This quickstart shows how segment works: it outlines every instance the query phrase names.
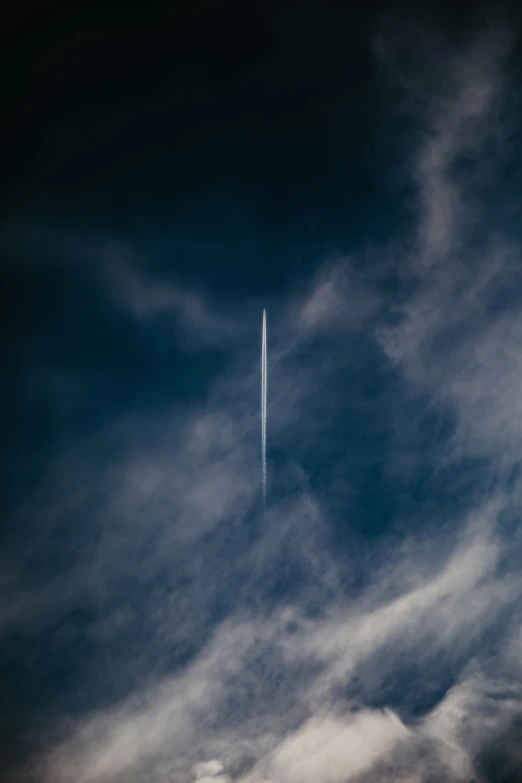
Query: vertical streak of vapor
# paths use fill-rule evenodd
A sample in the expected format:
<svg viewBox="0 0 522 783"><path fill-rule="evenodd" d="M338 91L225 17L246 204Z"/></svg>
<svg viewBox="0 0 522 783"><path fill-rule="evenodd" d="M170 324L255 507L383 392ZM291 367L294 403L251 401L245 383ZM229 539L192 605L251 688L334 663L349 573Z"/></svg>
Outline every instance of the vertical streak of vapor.
<svg viewBox="0 0 522 783"><path fill-rule="evenodd" d="M267 343L266 320L266 311L264 308L263 313L262 338L261 367L261 445L262 467L262 480L263 502L265 508L266 506L267 469L266 460L266 435L267 413Z"/></svg>

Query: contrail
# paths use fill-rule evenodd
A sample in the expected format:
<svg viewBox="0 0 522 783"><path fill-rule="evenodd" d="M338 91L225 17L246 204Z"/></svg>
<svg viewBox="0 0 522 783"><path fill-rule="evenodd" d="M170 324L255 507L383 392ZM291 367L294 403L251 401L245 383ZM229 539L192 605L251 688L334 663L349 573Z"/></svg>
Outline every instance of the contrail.
<svg viewBox="0 0 522 783"><path fill-rule="evenodd" d="M262 478L263 500L264 507L266 508L267 467L266 462L266 435L267 413L267 342L266 319L266 311L264 308L263 312L262 335L261 368L261 445L262 467Z"/></svg>

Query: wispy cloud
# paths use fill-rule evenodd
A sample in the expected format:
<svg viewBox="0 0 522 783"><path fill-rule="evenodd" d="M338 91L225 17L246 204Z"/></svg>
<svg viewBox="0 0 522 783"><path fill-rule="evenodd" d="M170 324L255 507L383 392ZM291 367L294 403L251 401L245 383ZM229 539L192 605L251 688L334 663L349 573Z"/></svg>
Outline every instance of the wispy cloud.
<svg viewBox="0 0 522 783"><path fill-rule="evenodd" d="M143 272L139 272L133 264L115 257L107 249L105 266L106 280L115 302L139 320L145 320L160 316L174 316L188 337L195 338L204 345L217 346L231 343L237 335L237 323L233 320L215 312L210 302L201 294L176 284L158 280Z"/></svg>
<svg viewBox="0 0 522 783"><path fill-rule="evenodd" d="M350 258L338 260L322 268L309 292L299 302L294 328L302 330L305 336L328 333L339 329L359 329L374 315L380 304L380 298L377 291L369 285L361 272L355 269Z"/></svg>
<svg viewBox="0 0 522 783"><path fill-rule="evenodd" d="M84 781L141 780L141 775L154 774L168 761L168 774L182 781L201 755L218 756L231 775L256 762L246 779L302 780L315 779L330 781L354 778L387 759L391 764L397 748L400 769L407 762L413 774L420 745L427 743L438 764L452 770L469 769L477 738L462 734L469 699L458 694L474 692L474 711L482 703L475 687L459 686L419 724L406 725L392 710L365 710L364 703L384 691L384 682L409 657L428 667L439 654L472 655L480 651L479 638L505 607L514 606L520 594L520 579L511 582L495 572L497 547L491 518L485 522L486 531L473 535L473 519L459 549L447 564L425 584L422 578L423 563L401 558L389 550L388 579L376 578L376 586L350 608L330 605L331 617L321 620L303 615L307 602L266 615L256 612L247 620L226 621L194 663L182 673L131 697L117 709L91 717L71 741L57 747L47 761L50 780L67 780L72 775ZM404 584L405 570L415 570L414 585L391 601L385 595ZM351 713L337 716L339 687L348 688ZM519 703L515 700L512 707L498 703L506 720ZM298 538L294 529L294 548L307 545Z"/></svg>
<svg viewBox="0 0 522 783"><path fill-rule="evenodd" d="M318 416L317 392L337 378L346 405L345 381L364 340L371 346L384 382L403 383L404 399L423 394L435 408L451 411L455 432L444 459L455 466L460 457L480 454L490 460L492 474L516 467L519 439L520 310L499 298L514 274L509 239L494 244L491 257L466 247L471 224L483 219L455 167L463 154L477 156L490 137L503 85L501 37L495 36L477 45L458 64L454 77L431 114L431 125L411 166L417 193L417 224L405 239L405 274L413 283L400 301L351 258L328 263L306 291L293 292L285 304L290 315L276 319L270 333L273 374L269 388L269 437L274 445L299 441L291 460L274 454L269 510L260 516L258 339L248 359L240 349L201 404L123 420L57 460L54 479L58 489L43 512L38 544L89 519L90 545L74 553L44 599L49 616L67 604L90 603L100 612L89 633L104 641L111 669L95 676L124 680L118 698L64 727L57 722L55 744L36 761L37 773L50 783L98 783L272 781L276 783L419 782L435 775L452 782L482 775L484 749L493 736L515 764L519 753L508 732L522 712L519 676L521 574L512 557L522 550L516 504L520 491L516 479L496 481L494 493L480 486L465 512L440 505L441 523L410 531L400 518L391 534L366 544L353 532L350 505L338 502L337 492L356 475L344 453L356 450L347 433L335 440L335 470L316 483L306 455L336 429L325 410ZM210 296L183 290L125 264L113 266L105 284L111 300L137 320L173 313L185 330L203 343L233 345L239 321L220 315ZM302 353L315 336L328 343L330 352ZM386 465L401 458L401 438L392 441ZM442 452L434 447L418 457L427 464ZM339 530L346 538L343 546L334 539ZM64 490L75 475L74 494Z"/></svg>

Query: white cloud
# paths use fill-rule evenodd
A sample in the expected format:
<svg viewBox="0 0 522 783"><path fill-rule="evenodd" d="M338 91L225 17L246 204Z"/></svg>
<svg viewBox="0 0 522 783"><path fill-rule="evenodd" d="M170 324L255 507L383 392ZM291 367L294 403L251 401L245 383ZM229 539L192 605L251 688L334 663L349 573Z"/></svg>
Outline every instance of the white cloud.
<svg viewBox="0 0 522 783"><path fill-rule="evenodd" d="M198 778L198 783L228 783L230 779L227 775L219 775L215 776Z"/></svg>
<svg viewBox="0 0 522 783"><path fill-rule="evenodd" d="M343 783L369 769L393 750L397 744L408 739L409 731L390 710L379 712L366 710L343 719L328 717L316 717L310 720L295 733L286 738L271 757L266 771L263 764L263 775L277 782L294 783Z"/></svg>
<svg viewBox="0 0 522 783"><path fill-rule="evenodd" d="M201 762L195 765L193 771L195 778L199 780L202 778L214 778L221 775L223 773L224 769L222 762L218 760L214 759L205 762Z"/></svg>
<svg viewBox="0 0 522 783"><path fill-rule="evenodd" d="M388 550L389 563L385 578L377 573L374 586L350 607L331 607L329 620L307 618L299 605L269 614L251 612L248 617L225 622L196 661L179 675L144 688L116 709L92 716L72 737L53 751L47 761L48 779L54 782L74 778L84 783L125 780L140 781L157 769L160 759L171 759L168 776L183 782L202 754L217 760L195 768L202 777L223 776L253 765L245 779L304 782L314 779L325 783L352 779L386 761L394 769L396 753L398 769L408 768L414 774L419 743L427 741L437 763L457 775L469 767L475 745L461 729L471 711L479 714L483 701L479 695L470 702L469 694L478 689L455 690L417 727L407 728L392 711L361 710L345 717L335 716L335 686L356 683L359 676L363 689L356 701L379 692L382 681L405 656L420 662L445 650L462 650L480 636L494 618L520 594L520 582L509 585L495 570L500 545L494 533L496 508L486 508L477 530L477 515L471 518L459 547L439 572L423 580L423 570L432 569L426 562ZM401 590L405 577L411 587L390 601L387 594ZM373 666L372 658L381 650L385 652ZM295 537L294 547L301 548L301 541ZM370 664L370 678L364 673Z"/></svg>

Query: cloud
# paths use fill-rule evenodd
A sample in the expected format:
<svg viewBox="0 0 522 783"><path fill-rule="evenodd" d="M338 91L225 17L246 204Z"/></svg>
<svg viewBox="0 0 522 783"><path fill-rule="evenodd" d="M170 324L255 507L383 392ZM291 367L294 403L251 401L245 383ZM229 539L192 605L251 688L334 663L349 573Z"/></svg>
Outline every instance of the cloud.
<svg viewBox="0 0 522 783"><path fill-rule="evenodd" d="M139 321L145 321L162 316L174 316L187 337L191 338L204 345L219 347L232 343L237 336L237 325L233 320L215 312L204 296L174 283L160 282L146 273L138 271L134 265L114 257L109 248L105 250L106 261L105 265L106 281L115 302Z"/></svg>
<svg viewBox="0 0 522 783"><path fill-rule="evenodd" d="M520 309L509 294L521 284L516 259L516 241L491 219L484 232L485 195L495 167L506 153L497 142L499 114L508 101L508 82L503 68L510 49L510 36L505 28L497 28L470 45L467 55L450 58L454 66L429 117L431 129L416 158L413 173L418 195L418 232L406 264L414 280L410 293L390 313L390 319L377 325L375 335L388 359L416 389L453 416L456 435L451 445L455 455L493 456L501 462L511 460L518 446L518 404L512 393L517 386Z"/></svg>
<svg viewBox="0 0 522 783"><path fill-rule="evenodd" d="M464 60L456 63L452 75L453 89L449 98L441 103L431 119L431 131L428 142L422 145L417 161L415 176L418 186L420 213L418 244L420 258L423 264L429 264L458 251L469 221L472 196L454 170L460 157L470 155L481 164L477 153L496 130L495 116L504 82L501 66L507 50L507 32L497 30L492 36L480 41L470 48Z"/></svg>
<svg viewBox="0 0 522 783"><path fill-rule="evenodd" d="M418 725L407 726L391 709L369 710L362 705L383 690L385 680L406 659L415 658L422 667L448 649L453 654L477 650L482 633L506 606L514 605L520 593L520 580L510 586L495 571L498 547L489 518L482 533L472 530L477 521L471 519L459 549L440 572L424 583L422 573L428 564L388 551L389 563L387 579L376 574L375 587L350 609L330 606L331 619L308 618L299 604L270 613L250 612L247 618L225 622L192 664L174 678L166 678L131 697L118 708L92 717L50 755L46 762L49 780L58 781L74 777L81 781L136 780L158 771L159 759L170 759L168 775L183 781L200 753L219 758L229 775L250 767L245 779L306 780L331 781L356 778L385 760L398 769L410 768L412 775L419 760L419 749L426 741L436 764L455 771L469 768L476 745L459 728L470 720L468 707L478 715L485 706L479 694L471 707L468 695L478 689L466 679ZM359 711L336 718L336 686L350 687L353 708ZM390 601L385 597L404 583L406 569L414 572L412 588Z"/></svg>
<svg viewBox="0 0 522 783"><path fill-rule="evenodd" d="M123 706L93 716L78 730L73 743L59 746L51 753L46 764L48 780L69 780L73 777L82 782L119 780L120 774L131 780L134 767L139 769L142 762L162 752L168 744L179 755L185 750L188 756L195 751L195 741L199 730L204 728L205 720L212 720L212 711L223 687L222 678L233 676L241 664L242 658L252 639L251 631L248 625L235 628L229 626L222 629L216 640L181 677L173 677L131 696ZM187 757L181 759L182 771L186 772Z"/></svg>
<svg viewBox="0 0 522 783"><path fill-rule="evenodd" d="M510 726L522 717L522 693L518 681L498 674L493 671L487 672L486 667L471 664L459 683L452 688L441 702L425 719L422 726L422 732L435 742L439 756L445 760L449 768L461 779L479 774L488 745L504 746ZM509 744L506 749L513 762L521 756Z"/></svg>
<svg viewBox="0 0 522 783"><path fill-rule="evenodd" d="M198 781L200 781L200 783L211 783L211 781L217 781L217 783L227 783L231 779L226 775L217 775L219 776L206 777L198 778Z"/></svg>
<svg viewBox="0 0 522 783"><path fill-rule="evenodd" d="M519 677L521 574L514 561L520 549L517 481L495 483L494 492L480 484L464 512L438 496L434 522L419 502L413 531L401 517L387 536L363 541L355 532L358 464L388 466L402 457L402 442L391 439L390 453L365 453L364 438L354 438L356 411L367 405L366 391L356 390L352 369L363 344L409 418L411 397L425 395L436 409L451 409L456 433L448 450L454 465L463 454L488 455L493 474L505 458L513 468L518 450L519 305L494 309L512 271L511 251L463 256L475 207L456 167L461 154L478 156L491 131L503 83L497 41L474 48L431 115L431 128L412 165L418 196L418 220L404 260L411 285L399 296L383 291L381 273L364 272L358 258L328 262L309 286L293 292L284 303L290 315L271 321L269 428L272 450L270 503L266 514L259 515L259 340L246 358L235 338L251 329L243 320L220 316L210 294L185 290L128 264L111 266L107 283L110 299L139 323L172 315L201 344L234 346L229 364L213 381L206 401L127 417L72 447L51 464L50 500L28 499L23 511L39 522L37 535L25 554L27 572L56 539L78 541L37 607L43 623L77 605L95 607L88 640L102 647L108 666L84 664L82 674L100 701L80 717L53 725L53 740L35 764L48 783L98 783L270 781L274 783L326 783L391 781L464 780L482 769L481 754L493 737L516 762L518 753L509 733L522 708ZM334 379L338 401L353 414L345 430L327 411ZM416 455L426 473L439 467L440 450L431 444ZM328 343L328 351L301 352L316 336ZM23 598L26 586L14 576L8 589ZM379 412L380 400L362 422L369 428ZM99 697L112 682L118 682L117 695ZM413 497L418 490L411 481L403 492Z"/></svg>
<svg viewBox="0 0 522 783"><path fill-rule="evenodd" d="M353 328L360 329L375 313L379 305L379 293L370 287L362 274L355 269L349 258L341 258L324 267L313 281L312 287L298 304L295 327L298 332L302 329L306 335Z"/></svg>
<svg viewBox="0 0 522 783"><path fill-rule="evenodd" d="M292 783L341 783L352 779L389 754L398 743L407 739L410 732L391 711L376 712L363 711L343 720L331 717L311 719L277 749L269 761L267 773L270 779Z"/></svg>
<svg viewBox="0 0 522 783"><path fill-rule="evenodd" d="M221 775L224 770L223 763L215 759L209 761L196 764L193 771L196 779L206 778L204 777L214 778Z"/></svg>

